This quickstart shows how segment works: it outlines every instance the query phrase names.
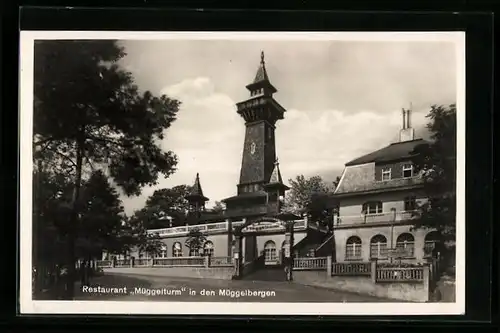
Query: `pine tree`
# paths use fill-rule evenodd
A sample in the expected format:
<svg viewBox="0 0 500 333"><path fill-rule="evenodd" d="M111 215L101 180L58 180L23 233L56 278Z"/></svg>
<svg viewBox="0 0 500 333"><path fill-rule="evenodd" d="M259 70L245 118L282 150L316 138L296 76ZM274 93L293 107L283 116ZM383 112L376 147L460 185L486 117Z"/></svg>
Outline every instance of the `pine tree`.
<svg viewBox="0 0 500 333"><path fill-rule="evenodd" d="M176 117L180 102L165 96L155 97L149 91L141 92L134 83L132 75L119 66L119 61L126 55L125 50L113 40L79 41L44 40L35 42L34 85L34 153L35 165L72 180L72 195L67 207L68 211L66 225L67 237L68 299L73 297L73 281L75 277L75 242L79 235L78 224L80 209L81 184L94 170L106 167L108 175L127 195L139 195L143 186L156 184L160 173L166 177L175 171L176 157L174 153L162 151L158 144Z"/></svg>

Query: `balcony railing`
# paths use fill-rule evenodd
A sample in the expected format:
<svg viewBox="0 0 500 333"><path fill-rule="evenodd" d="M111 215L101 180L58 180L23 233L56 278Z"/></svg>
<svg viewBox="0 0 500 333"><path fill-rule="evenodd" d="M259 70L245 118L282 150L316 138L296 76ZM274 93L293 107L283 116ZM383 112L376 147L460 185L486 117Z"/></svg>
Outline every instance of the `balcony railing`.
<svg viewBox="0 0 500 333"><path fill-rule="evenodd" d="M401 281L410 282L418 282L423 281L424 277L424 268L422 267L377 267L376 274L376 282L397 282Z"/></svg>
<svg viewBox="0 0 500 333"><path fill-rule="evenodd" d="M398 212L387 212L372 214L362 214L350 216L335 216L334 220L335 226L352 225L363 224L380 223L397 222L401 222L419 218L418 211L400 211Z"/></svg>
<svg viewBox="0 0 500 333"><path fill-rule="evenodd" d="M296 258L294 259L293 268L295 270L325 270L327 267L327 258L325 257L313 257L311 258Z"/></svg>
<svg viewBox="0 0 500 333"><path fill-rule="evenodd" d="M348 263L344 263L333 263L332 268L332 276L371 276L371 262Z"/></svg>
<svg viewBox="0 0 500 333"><path fill-rule="evenodd" d="M157 258L153 259L153 266L165 266L169 267L182 266L204 266L205 264L205 258L203 257L172 257L170 258Z"/></svg>
<svg viewBox="0 0 500 333"><path fill-rule="evenodd" d="M178 236L187 235L191 230L196 229L200 230L202 233L223 232L228 231L229 224L226 222L219 222L221 223L204 224L200 225L184 226L149 230L148 233L152 234L156 234L161 237ZM247 227L249 231L271 231L275 230L278 231L285 230L283 226L278 224L270 223L271 224L255 225L251 225ZM294 222L294 230L301 230L305 229L308 224L306 220L299 220ZM233 229L244 224L244 221L233 221L232 224Z"/></svg>

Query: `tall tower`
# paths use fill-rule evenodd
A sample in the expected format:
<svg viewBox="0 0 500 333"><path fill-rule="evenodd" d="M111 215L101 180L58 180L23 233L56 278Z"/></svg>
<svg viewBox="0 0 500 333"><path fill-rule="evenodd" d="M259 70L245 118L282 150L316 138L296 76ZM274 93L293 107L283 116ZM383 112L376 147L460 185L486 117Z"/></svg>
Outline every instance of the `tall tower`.
<svg viewBox="0 0 500 333"><path fill-rule="evenodd" d="M274 164L276 159L275 130L277 121L284 118L285 109L273 98L273 94L278 91L270 82L265 65L264 52L261 52L261 59L260 64L253 82L246 86L250 94L248 99L237 104L237 111L245 121L245 138L243 146L242 162L239 182L238 186L238 194L260 191L263 191L263 185L268 183L274 168Z"/></svg>
<svg viewBox="0 0 500 333"><path fill-rule="evenodd" d="M264 52L261 52L261 58L259 67L252 83L245 86L249 92L249 98L237 104L237 112L245 120L245 137L243 145L242 161L239 182L237 186L237 195L223 200L226 204L226 215L232 217L245 217L266 215L272 210L275 214L279 203L277 201L287 188L282 184L276 159L275 131L277 121L284 118L285 109L272 97L278 91L270 82L265 64Z"/></svg>

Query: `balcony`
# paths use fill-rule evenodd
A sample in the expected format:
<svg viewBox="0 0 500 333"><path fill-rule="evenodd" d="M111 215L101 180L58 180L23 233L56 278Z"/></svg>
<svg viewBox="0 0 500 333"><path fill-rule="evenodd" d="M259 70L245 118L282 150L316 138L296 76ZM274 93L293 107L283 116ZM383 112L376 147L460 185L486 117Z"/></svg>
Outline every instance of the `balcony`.
<svg viewBox="0 0 500 333"><path fill-rule="evenodd" d="M374 214L362 214L350 216L334 216L334 223L336 227L341 226L358 225L383 223L402 222L417 219L419 215L418 211L400 211L398 212L395 211L391 212L386 212Z"/></svg>
<svg viewBox="0 0 500 333"><path fill-rule="evenodd" d="M148 234L156 234L160 237L170 237L187 235L192 230L197 229L206 234L222 232L228 232L228 222L221 222L219 223L215 223L199 225L185 226L148 230ZM255 225L251 225L247 227L247 231L267 231L271 232L276 231L285 231L284 227L278 223L267 223L269 224ZM295 222L294 230L304 230L308 224L306 220L299 220ZM246 221L234 221L232 224L233 229L244 224Z"/></svg>

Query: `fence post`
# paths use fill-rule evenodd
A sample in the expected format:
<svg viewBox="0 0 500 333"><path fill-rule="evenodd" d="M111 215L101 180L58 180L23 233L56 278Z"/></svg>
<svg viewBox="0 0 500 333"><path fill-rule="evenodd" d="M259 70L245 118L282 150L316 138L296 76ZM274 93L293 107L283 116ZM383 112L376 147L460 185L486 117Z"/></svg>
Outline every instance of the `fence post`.
<svg viewBox="0 0 500 333"><path fill-rule="evenodd" d="M210 267L210 255L206 255L204 258L204 265L206 268Z"/></svg>
<svg viewBox="0 0 500 333"><path fill-rule="evenodd" d="M376 283L377 281L377 260L376 258L372 258L370 262L371 266L371 271L370 269L371 275L371 279L373 283Z"/></svg>
<svg viewBox="0 0 500 333"><path fill-rule="evenodd" d="M327 272L327 276L330 277L332 276L332 256L327 256L326 261L326 266L327 264L326 270Z"/></svg>
<svg viewBox="0 0 500 333"><path fill-rule="evenodd" d="M423 266L423 280L424 290L428 291L426 293L427 297L428 297L426 301L428 301L430 298L431 289L430 286L430 273L429 264L428 266L427 264Z"/></svg>

